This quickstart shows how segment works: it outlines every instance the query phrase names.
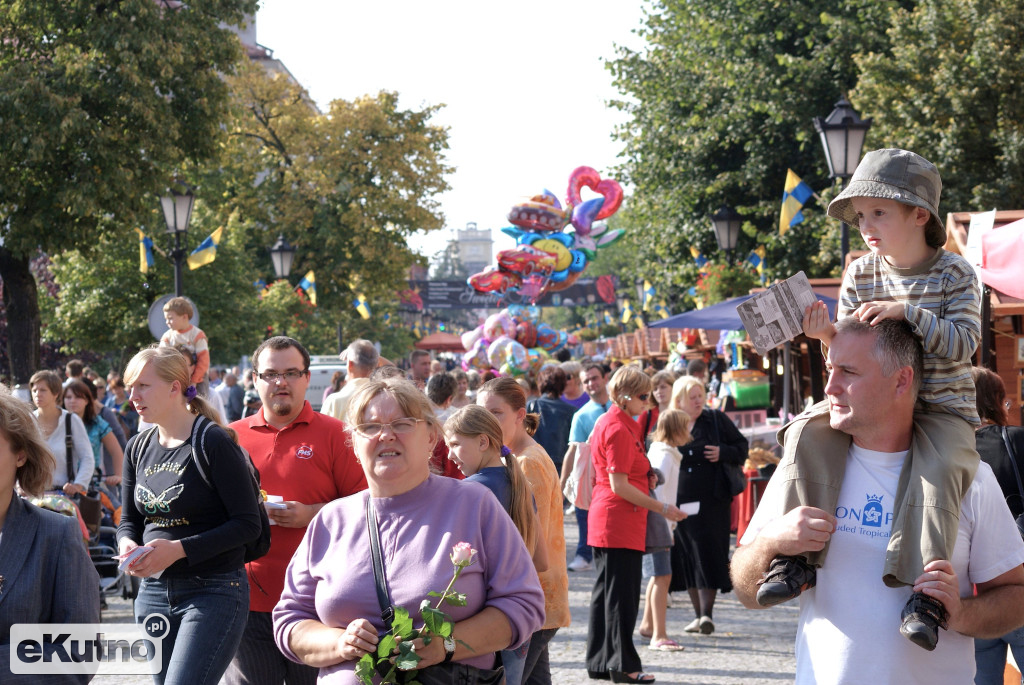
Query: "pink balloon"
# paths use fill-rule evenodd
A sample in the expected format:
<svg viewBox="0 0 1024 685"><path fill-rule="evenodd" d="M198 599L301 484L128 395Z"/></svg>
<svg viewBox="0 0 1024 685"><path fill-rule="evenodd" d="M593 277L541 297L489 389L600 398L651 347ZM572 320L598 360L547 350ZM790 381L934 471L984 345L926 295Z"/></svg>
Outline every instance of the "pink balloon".
<svg viewBox="0 0 1024 685"><path fill-rule="evenodd" d="M567 193L567 204L575 206L581 203L581 199L580 190L585 186L595 189L597 185L601 180L600 174L594 169L588 166L580 166L573 170L570 175Z"/></svg>
<svg viewBox="0 0 1024 685"><path fill-rule="evenodd" d="M593 168L586 166L576 168L570 175L567 193L567 203L574 207L582 203L580 192L583 187L588 187L604 198L604 202L596 217L596 221L607 218L616 212L622 203L623 195L622 189L618 182L612 179L602 179L599 173Z"/></svg>

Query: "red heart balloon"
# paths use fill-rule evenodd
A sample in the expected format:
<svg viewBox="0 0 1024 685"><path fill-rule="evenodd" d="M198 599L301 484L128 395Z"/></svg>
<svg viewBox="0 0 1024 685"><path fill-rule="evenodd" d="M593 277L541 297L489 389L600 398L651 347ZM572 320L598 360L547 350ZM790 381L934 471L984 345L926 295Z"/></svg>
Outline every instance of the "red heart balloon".
<svg viewBox="0 0 1024 685"><path fill-rule="evenodd" d="M604 201L602 206L596 217L597 220L607 218L616 212L620 206L623 198L623 192L618 182L612 179L602 179L599 173L591 167L585 166L579 166L570 174L567 192L567 203L573 207L582 203L580 192L583 187L588 187L603 197Z"/></svg>

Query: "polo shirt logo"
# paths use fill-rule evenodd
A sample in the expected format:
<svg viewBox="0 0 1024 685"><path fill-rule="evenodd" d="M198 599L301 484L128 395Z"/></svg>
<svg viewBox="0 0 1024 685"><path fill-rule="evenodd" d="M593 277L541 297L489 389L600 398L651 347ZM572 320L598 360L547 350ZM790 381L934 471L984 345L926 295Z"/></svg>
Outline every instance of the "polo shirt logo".
<svg viewBox="0 0 1024 685"><path fill-rule="evenodd" d="M302 445L296 449L295 456L300 459L311 459L313 456L313 447L306 445Z"/></svg>

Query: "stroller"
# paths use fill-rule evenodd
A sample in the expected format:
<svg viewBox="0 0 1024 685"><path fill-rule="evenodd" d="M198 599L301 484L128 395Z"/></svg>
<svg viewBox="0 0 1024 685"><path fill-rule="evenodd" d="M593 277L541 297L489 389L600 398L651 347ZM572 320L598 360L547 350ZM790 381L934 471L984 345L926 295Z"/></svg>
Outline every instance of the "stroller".
<svg viewBox="0 0 1024 685"><path fill-rule="evenodd" d="M120 596L125 599L136 599L139 587L139 579L118 570L119 561L112 558L118 554L116 539L116 524L120 514L120 507L115 505L116 500L104 483L96 488L94 496L81 499L77 504L63 493L51 492L29 500L37 506L77 519L83 532L83 539L93 563L100 577L100 593L101 609L106 608L106 598Z"/></svg>

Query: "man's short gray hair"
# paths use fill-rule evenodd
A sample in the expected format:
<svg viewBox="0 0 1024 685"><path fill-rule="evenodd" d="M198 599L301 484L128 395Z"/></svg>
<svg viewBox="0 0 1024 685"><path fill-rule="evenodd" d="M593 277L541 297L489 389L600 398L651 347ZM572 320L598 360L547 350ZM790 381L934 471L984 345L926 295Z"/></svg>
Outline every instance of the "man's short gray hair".
<svg viewBox="0 0 1024 685"><path fill-rule="evenodd" d="M923 349L921 341L915 334L908 321L887 319L873 325L851 316L838 320L835 325L837 333L874 334L875 338L872 354L873 358L879 362L883 375L889 377L899 369L908 366L913 370L914 377L913 388L916 397L920 389L923 376Z"/></svg>
<svg viewBox="0 0 1024 685"><path fill-rule="evenodd" d="M371 341L364 339L359 339L352 342L345 351L345 362L351 361L353 365L364 371L369 372L373 371L377 366L379 358L379 354Z"/></svg>

